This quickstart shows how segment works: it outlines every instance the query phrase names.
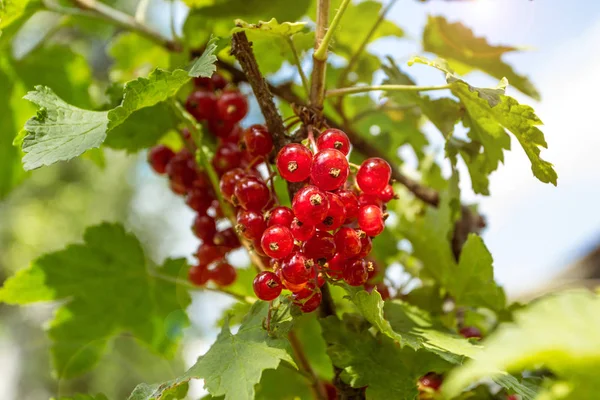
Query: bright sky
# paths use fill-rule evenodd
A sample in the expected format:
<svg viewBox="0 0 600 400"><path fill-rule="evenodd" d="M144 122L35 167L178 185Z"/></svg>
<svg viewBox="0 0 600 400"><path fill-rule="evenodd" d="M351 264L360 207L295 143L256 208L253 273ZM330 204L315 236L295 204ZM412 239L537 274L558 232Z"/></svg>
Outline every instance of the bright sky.
<svg viewBox="0 0 600 400"><path fill-rule="evenodd" d="M559 176L557 188L538 182L531 174L528 160L516 140L512 138L513 151L507 154L506 161L491 177L491 198L476 198L465 186L463 194L469 200L479 201L488 221L488 229L483 236L495 259L496 278L513 294L533 288L600 241L600 215L596 202L600 195L600 159L597 155L600 139L597 131L600 121L595 95L600 89L600 2L568 2L557 0L483 0L471 2L449 2L433 0L425 4L400 0L392 10L391 17L414 38L419 38L428 14L446 16L451 22L460 21L472 28L478 36L485 36L490 43L526 46L531 51L511 54L505 57L519 72L530 76L542 95L542 101L538 103L513 91L508 91L521 102L533 106L545 125L542 129L550 148L542 152L542 157L554 164ZM440 82L441 76L413 67L409 71L416 76L420 84ZM405 61L405 55L420 52L419 46L404 41L391 55ZM467 77L467 81L480 85L495 85L495 81L476 73ZM389 53L389 46L379 46L383 53Z"/></svg>

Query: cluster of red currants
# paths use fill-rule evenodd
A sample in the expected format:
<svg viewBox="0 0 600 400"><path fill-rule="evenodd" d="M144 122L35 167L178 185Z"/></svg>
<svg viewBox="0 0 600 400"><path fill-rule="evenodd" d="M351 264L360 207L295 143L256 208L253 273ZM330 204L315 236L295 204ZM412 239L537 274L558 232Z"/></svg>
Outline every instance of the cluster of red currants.
<svg viewBox="0 0 600 400"><path fill-rule="evenodd" d="M343 131L336 129L326 129L311 145L315 153L302 144L289 144L282 148L276 158L278 173L289 182L307 182L294 196L291 208L279 206L267 212L263 219L262 211L268 206L269 191L265 184L258 179L246 176L240 179L233 192L225 193L234 204L239 204L243 210L238 215L238 226L243 235L253 242L256 251L269 257L273 271L265 271L258 274L253 285L256 294L261 300L270 301L279 296L283 289L291 290L293 301L305 312L312 312L321 304L322 294L320 288L325 281L325 276L333 280L343 280L354 287L364 285L378 272L374 264L366 259L372 248L372 238L384 231L385 204L395 197L393 189L389 183L391 176L391 168L387 162L379 158L366 159L356 172L356 189L353 181L347 180L351 175L347 156L350 151L350 141Z"/></svg>
<svg viewBox="0 0 600 400"><path fill-rule="evenodd" d="M148 156L149 163L158 174L167 174L171 189L174 193L184 196L187 205L197 213L191 229L202 242L195 255L199 262L189 270L189 280L196 285L204 285L210 280L220 286L228 286L236 280L236 269L226 262L227 252L242 246L233 228L217 229L219 219L224 218L209 177L205 172L198 169L194 156L195 144L188 131L184 130L183 135L186 139L186 147L176 153L167 146L159 145L151 149ZM186 110L200 122L205 123L209 130L220 140L212 163L216 171L221 174L233 168L247 164L248 156L237 145L242 131L238 123L247 114L248 106L245 96L235 89L229 88L226 80L220 74L213 74L212 78L196 78L195 88L186 101Z"/></svg>

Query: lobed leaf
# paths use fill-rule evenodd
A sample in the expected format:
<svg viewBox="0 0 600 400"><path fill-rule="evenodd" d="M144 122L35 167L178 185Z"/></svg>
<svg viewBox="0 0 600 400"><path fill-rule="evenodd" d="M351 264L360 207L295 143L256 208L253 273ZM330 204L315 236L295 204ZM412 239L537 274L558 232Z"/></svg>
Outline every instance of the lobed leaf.
<svg viewBox="0 0 600 400"><path fill-rule="evenodd" d="M45 255L35 260L29 268L21 271L7 280L0 290L0 301L9 304L27 304L45 301L63 301L50 325L48 333L52 341L52 353L53 363L58 376L65 378L76 376L92 368L104 353L107 343L115 336L124 333L130 333L157 353L171 357L183 330L188 321L185 311L191 300L187 292L179 292L176 284L160 280L149 272L147 263L139 241L132 235L126 232L121 225L104 223L87 229L84 235L84 244L71 245L63 250ZM187 268L185 260L169 260L158 270L163 274L177 277L183 268Z"/></svg>
<svg viewBox="0 0 600 400"><path fill-rule="evenodd" d="M155 386L155 391L147 391L146 397L130 397L129 400L165 400L165 393L170 390L193 379L204 379L204 386L212 396L224 396L225 399L248 400L253 399L255 395L255 385L261 380L261 376L264 370L276 369L282 361L295 365L288 351L287 339L270 337L263 327L263 322L266 317L268 306L267 302L256 302L241 325L237 334L233 335L230 330L229 324L225 323L216 341L205 355L201 356L196 363L185 374L171 381Z"/></svg>

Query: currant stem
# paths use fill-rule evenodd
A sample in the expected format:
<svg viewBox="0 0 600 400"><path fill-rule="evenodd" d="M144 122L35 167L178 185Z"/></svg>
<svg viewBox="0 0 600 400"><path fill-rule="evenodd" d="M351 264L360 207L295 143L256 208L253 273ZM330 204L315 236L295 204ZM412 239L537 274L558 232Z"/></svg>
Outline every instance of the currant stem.
<svg viewBox="0 0 600 400"><path fill-rule="evenodd" d="M350 2L350 0L343 0L332 21L329 27L326 31L326 33L315 52L313 58L320 61L326 61L329 44L337 28L346 9Z"/></svg>
<svg viewBox="0 0 600 400"><path fill-rule="evenodd" d="M308 80L302 68L301 61L292 39L288 36L285 36L287 42L292 52L296 66L298 70L306 95L310 94L309 93L309 85Z"/></svg>
<svg viewBox="0 0 600 400"><path fill-rule="evenodd" d="M409 91L414 92L442 90L451 88L453 86L449 85L427 86L403 85L385 85L363 86L351 87L328 90L325 95L328 98L352 94L369 92L374 91Z"/></svg>
<svg viewBox="0 0 600 400"><path fill-rule="evenodd" d="M328 396L325 388L307 359L302 347L302 344L293 330L288 333L288 338L294 354L297 358L300 370L308 377L311 382L311 388L316 399L321 400L327 400Z"/></svg>
<svg viewBox="0 0 600 400"><path fill-rule="evenodd" d="M329 18L329 12L330 4L329 0L317 0L317 7L316 25L315 36L315 52L313 55L313 69L311 77L310 105L317 108L321 108L324 102L325 80L327 62L327 53L325 50L325 58L323 59L316 58L315 55L322 43L326 34L326 30Z"/></svg>

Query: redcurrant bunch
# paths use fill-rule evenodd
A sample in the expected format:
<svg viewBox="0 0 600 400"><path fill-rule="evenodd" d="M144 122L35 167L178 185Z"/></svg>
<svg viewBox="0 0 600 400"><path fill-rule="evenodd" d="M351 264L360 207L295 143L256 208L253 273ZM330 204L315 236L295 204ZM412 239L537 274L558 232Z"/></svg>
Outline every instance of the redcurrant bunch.
<svg viewBox="0 0 600 400"><path fill-rule="evenodd" d="M209 178L206 173L198 168L192 152L196 148L189 132L184 130L182 134L186 140L186 147L176 153L167 146L159 145L150 150L148 160L155 172L167 175L173 192L184 197L187 205L197 213L192 225L192 231L201 243L195 255L198 261L189 271L189 279L192 283L202 286L211 281L220 286L227 286L235 282L237 272L225 259L228 252L241 246L240 240L233 228L217 229L219 220L224 218ZM228 85L227 79L215 72L210 78L195 78L195 90L187 97L186 110L198 121L205 124L210 132L219 140L212 163L216 171L223 176L220 189L224 195L232 196L238 181L253 175L245 170L256 156L263 156L269 152L272 145L271 137L263 126L254 126L244 132L237 124L243 119L248 110L248 104L244 95ZM243 137L247 146L238 146ZM263 232L264 228L256 225L254 229ZM256 201L251 195L247 202ZM252 215L244 216L251 219Z"/></svg>
<svg viewBox="0 0 600 400"><path fill-rule="evenodd" d="M384 230L385 204L396 196L390 183L391 169L388 163L378 158L367 159L359 168L351 182L351 166L347 159L351 146L347 135L339 129L326 129L312 145L312 149L302 144L290 144L283 147L276 156L276 165L280 176L289 182L305 182L304 186L295 194L290 208L278 206L266 213L265 219L257 221L258 217L239 214L238 221L245 233L251 232L249 239L260 243L262 252L273 260L274 275L270 272L264 272L258 275L254 283L255 292L260 299L270 301L274 290L279 291L286 289L292 292L292 300L305 312L311 312L319 306L322 296L320 288L327 278L334 280L343 280L351 286L364 286L369 291L376 286L384 298L390 297L388 289L377 275L379 268L367 258L372 248L372 239Z"/></svg>

